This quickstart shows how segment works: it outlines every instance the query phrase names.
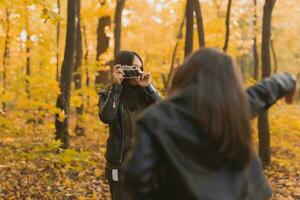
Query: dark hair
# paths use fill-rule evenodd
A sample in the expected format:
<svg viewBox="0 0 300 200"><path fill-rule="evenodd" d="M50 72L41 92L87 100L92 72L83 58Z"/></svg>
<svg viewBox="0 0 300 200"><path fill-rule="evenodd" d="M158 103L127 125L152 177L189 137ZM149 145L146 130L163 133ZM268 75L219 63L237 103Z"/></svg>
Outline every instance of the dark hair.
<svg viewBox="0 0 300 200"><path fill-rule="evenodd" d="M128 80L124 80L122 84L123 86L122 92L121 95L121 99L124 104L129 109L132 111L136 111L137 110L141 111L142 110L150 104L147 99L146 99L143 91L138 86L134 86L130 85ZM124 51L124 50L117 53L115 60L115 65L119 64L122 65L132 65L135 56L142 62L141 70L143 70L143 60L139 54L133 51Z"/></svg>
<svg viewBox="0 0 300 200"><path fill-rule="evenodd" d="M133 51L127 51L123 50L118 52L115 58L115 65L119 64L122 65L132 65L133 63L134 58L135 56L140 60L142 64L142 69L140 70L143 70L144 64L143 65L143 60L139 54Z"/></svg>
<svg viewBox="0 0 300 200"><path fill-rule="evenodd" d="M182 66L178 68L174 76L169 94L172 95L176 92L183 91L189 91L190 96L192 97L189 103L196 115L201 131L209 137L220 158L230 167L237 168L245 168L249 162L251 155L251 150L252 146L251 137L250 114L249 103L242 85L241 79L237 72L237 68L231 57L219 50L210 48L203 48L188 57Z"/></svg>

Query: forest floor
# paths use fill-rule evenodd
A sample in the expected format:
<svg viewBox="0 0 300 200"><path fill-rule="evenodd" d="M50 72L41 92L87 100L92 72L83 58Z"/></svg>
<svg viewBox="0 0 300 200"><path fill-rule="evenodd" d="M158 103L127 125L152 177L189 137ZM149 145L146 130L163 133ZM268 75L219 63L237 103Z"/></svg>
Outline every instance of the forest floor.
<svg viewBox="0 0 300 200"><path fill-rule="evenodd" d="M0 117L0 199L73 199L99 199L104 200L109 199L109 190L103 174L104 164L105 166L104 156L107 133L107 127L99 122L96 116L93 115L87 116L85 120L90 123L85 123L86 132L84 136L77 136L71 132L71 148L63 152L58 150L59 143L53 139L54 131L53 120L44 120L37 124L22 119L21 113L9 113L6 117ZM272 161L265 171L273 191L273 199L278 200L300 199L300 109L299 105L287 106L282 103L278 103L270 112L271 131ZM254 127L254 143L257 144L257 131ZM17 118L18 123L13 119Z"/></svg>

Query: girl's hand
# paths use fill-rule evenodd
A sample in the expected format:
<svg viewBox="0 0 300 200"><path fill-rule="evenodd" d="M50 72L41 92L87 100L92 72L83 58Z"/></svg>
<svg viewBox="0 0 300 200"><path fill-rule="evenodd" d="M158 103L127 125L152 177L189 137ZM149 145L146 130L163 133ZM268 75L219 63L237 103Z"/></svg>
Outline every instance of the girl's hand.
<svg viewBox="0 0 300 200"><path fill-rule="evenodd" d="M139 86L144 88L150 85L152 81L151 74L147 72L143 72L143 73L136 81Z"/></svg>
<svg viewBox="0 0 300 200"><path fill-rule="evenodd" d="M285 97L285 102L288 104L293 104L294 98L296 94L297 86L295 86L294 91L293 89L292 93Z"/></svg>
<svg viewBox="0 0 300 200"><path fill-rule="evenodd" d="M113 83L116 84L121 85L124 78L125 73L123 71L120 67L122 66L119 65L115 65L113 68Z"/></svg>

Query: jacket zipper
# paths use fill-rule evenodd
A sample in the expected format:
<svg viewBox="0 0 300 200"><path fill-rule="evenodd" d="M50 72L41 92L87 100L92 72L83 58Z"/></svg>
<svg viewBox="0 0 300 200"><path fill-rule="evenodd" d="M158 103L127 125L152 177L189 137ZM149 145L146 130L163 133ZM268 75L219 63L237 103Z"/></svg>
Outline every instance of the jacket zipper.
<svg viewBox="0 0 300 200"><path fill-rule="evenodd" d="M116 92L114 92L113 105L114 110L116 107Z"/></svg>
<svg viewBox="0 0 300 200"><path fill-rule="evenodd" d="M123 133L122 138L123 140L121 152L120 161L119 162L121 163L123 159L124 148L125 142L124 126L124 124L123 118L124 110L123 105L121 105L121 115L122 121L121 119L122 123L122 135Z"/></svg>

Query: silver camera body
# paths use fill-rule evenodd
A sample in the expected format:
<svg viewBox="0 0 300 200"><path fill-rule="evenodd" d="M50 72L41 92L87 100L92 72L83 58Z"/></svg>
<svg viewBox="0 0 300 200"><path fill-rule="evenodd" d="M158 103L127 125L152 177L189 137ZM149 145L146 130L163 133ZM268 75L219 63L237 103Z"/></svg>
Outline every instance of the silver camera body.
<svg viewBox="0 0 300 200"><path fill-rule="evenodd" d="M139 67L135 66L121 65L120 67L125 74L124 77L124 79L135 79L142 75L142 73L140 73L140 71Z"/></svg>

